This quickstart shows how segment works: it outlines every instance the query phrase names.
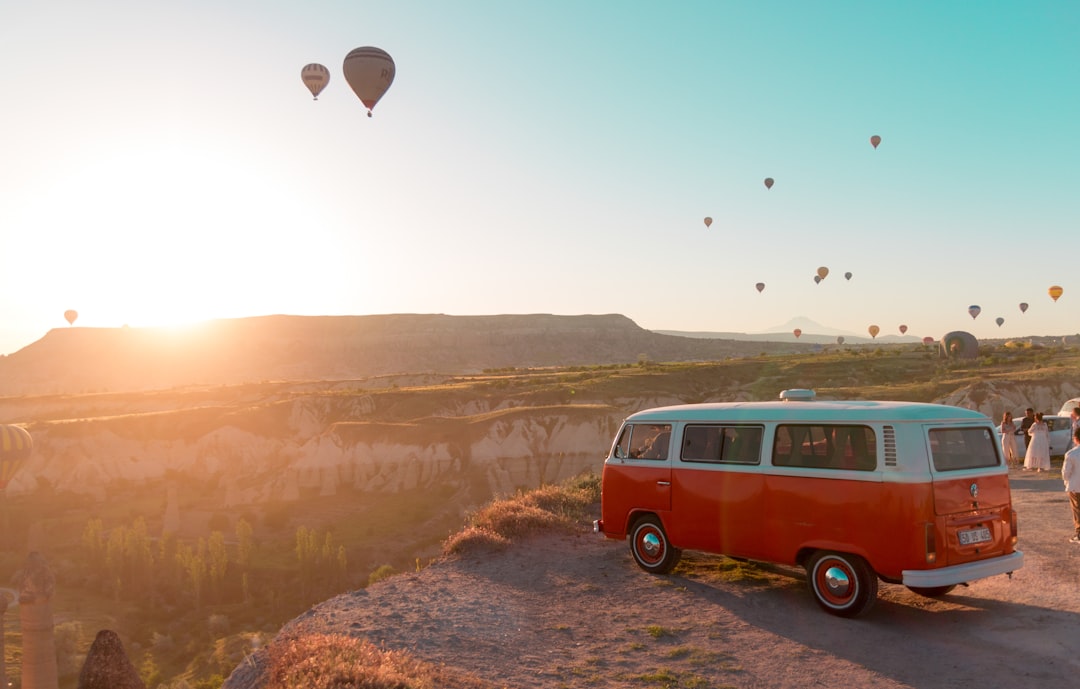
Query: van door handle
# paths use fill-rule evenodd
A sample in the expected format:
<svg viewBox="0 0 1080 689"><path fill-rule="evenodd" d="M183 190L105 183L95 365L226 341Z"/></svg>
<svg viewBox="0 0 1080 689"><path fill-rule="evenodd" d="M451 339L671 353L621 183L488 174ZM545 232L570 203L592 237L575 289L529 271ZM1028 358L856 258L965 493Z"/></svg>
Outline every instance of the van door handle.
<svg viewBox="0 0 1080 689"><path fill-rule="evenodd" d="M658 480L657 485L662 486L669 486L671 485L670 481L659 481Z"/></svg>

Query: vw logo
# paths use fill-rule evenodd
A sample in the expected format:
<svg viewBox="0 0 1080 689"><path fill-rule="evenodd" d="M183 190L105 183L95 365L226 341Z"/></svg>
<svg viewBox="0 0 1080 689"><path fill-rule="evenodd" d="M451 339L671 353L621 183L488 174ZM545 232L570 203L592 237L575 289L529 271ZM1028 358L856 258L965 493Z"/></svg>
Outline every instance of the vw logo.
<svg viewBox="0 0 1080 689"><path fill-rule="evenodd" d="M970 486L969 490L970 494L973 499L978 497L979 490L977 484L973 482Z"/></svg>

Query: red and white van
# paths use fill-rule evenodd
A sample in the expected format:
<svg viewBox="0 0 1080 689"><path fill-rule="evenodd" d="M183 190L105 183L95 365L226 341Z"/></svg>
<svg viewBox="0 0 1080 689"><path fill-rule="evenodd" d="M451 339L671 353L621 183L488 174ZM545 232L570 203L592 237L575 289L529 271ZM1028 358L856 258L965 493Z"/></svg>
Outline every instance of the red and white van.
<svg viewBox="0 0 1080 689"><path fill-rule="evenodd" d="M877 401L817 401L812 390L787 390L774 402L692 404L636 412L624 421L602 470L602 514L593 529L612 539L629 539L633 558L648 572L663 574L673 570L684 548L806 568L809 588L823 610L850 618L868 609L877 599L878 580L905 585L917 593L934 597L944 595L961 583L1014 571L1023 566L1023 553L1017 550L1017 516L1012 507L1007 465L1002 461L994 423L982 413L946 405Z"/></svg>

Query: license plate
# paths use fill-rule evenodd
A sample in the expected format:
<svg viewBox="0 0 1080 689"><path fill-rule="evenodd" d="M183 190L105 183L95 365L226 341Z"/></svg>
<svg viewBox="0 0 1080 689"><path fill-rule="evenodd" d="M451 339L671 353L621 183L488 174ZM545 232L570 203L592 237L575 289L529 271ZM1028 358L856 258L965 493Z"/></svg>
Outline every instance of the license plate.
<svg viewBox="0 0 1080 689"><path fill-rule="evenodd" d="M971 545L991 541L991 534L989 528L985 527L975 528L977 529L963 530L958 532L959 541L961 545Z"/></svg>

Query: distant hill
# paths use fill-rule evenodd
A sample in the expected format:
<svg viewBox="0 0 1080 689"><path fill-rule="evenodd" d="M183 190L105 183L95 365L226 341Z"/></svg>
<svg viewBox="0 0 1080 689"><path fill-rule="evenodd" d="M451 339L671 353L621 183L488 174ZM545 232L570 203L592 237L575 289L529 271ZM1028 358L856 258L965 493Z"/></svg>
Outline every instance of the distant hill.
<svg viewBox="0 0 1080 689"><path fill-rule="evenodd" d="M736 341L775 342L796 342L814 344L838 344L838 337L842 337L844 344L852 345L859 344L913 344L921 342L921 336L882 334L875 338L823 325L805 317L799 316L781 324L755 333L660 330L654 332L676 336L709 339L724 339ZM793 333L796 328L802 331L797 339Z"/></svg>
<svg viewBox="0 0 1080 689"><path fill-rule="evenodd" d="M153 390L193 385L214 385L283 380L345 380L368 376L412 372L473 373L489 369L610 364L648 361L697 361L807 350L812 342L752 341L745 338L693 337L648 331L621 314L556 316L548 314L469 316L399 314L367 316L271 316L211 321L187 328L65 328L51 330L40 340L0 360L0 396Z"/></svg>

